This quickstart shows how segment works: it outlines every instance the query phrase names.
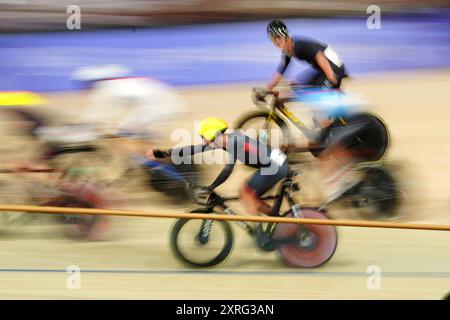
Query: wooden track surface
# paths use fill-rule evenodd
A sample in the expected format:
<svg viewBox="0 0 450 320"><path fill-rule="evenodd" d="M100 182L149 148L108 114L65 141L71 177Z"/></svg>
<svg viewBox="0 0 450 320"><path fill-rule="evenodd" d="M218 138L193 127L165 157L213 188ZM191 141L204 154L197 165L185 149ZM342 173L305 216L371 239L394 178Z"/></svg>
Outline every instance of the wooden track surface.
<svg viewBox="0 0 450 320"><path fill-rule="evenodd" d="M440 299L450 291L450 232L444 232L355 228L342 227L338 229L340 242L335 257L321 268L300 270L285 267L275 253L264 253L255 248L251 239L238 228L234 228L236 239L234 249L229 258L217 268L204 270L189 269L179 263L169 251L168 232L173 221L168 219L149 219L115 218L112 222L112 232L110 241L78 242L62 238L58 226L40 225L27 226L0 237L0 298L50 299L65 299L302 299ZM450 72L441 70L377 75L358 78L347 84L345 89L361 93L373 104L372 110L381 115L389 125L393 143L386 160L393 167L408 195L399 213L400 221L450 224L450 179L448 143L450 139L448 102L449 95ZM193 121L208 116L220 116L232 122L242 113L253 108L249 89L254 83L193 88L184 88L182 92L189 106L190 113L172 125L193 131ZM130 191L124 198L121 207L131 209L184 210L183 204L173 205L158 193L139 189L138 195ZM298 178L303 188L299 195L304 204L316 204L321 200L320 185L314 170L303 170ZM74 108L83 104L83 96L71 94L48 95L51 102L50 108L76 113ZM78 265L81 269L81 290L69 290L66 286L67 277L66 268L70 265ZM381 288L369 290L367 268L372 265L378 266L381 271ZM250 171L241 168L219 192L233 194L236 186ZM329 213L338 218L356 218L356 213L337 207ZM208 169L211 178L219 168Z"/></svg>

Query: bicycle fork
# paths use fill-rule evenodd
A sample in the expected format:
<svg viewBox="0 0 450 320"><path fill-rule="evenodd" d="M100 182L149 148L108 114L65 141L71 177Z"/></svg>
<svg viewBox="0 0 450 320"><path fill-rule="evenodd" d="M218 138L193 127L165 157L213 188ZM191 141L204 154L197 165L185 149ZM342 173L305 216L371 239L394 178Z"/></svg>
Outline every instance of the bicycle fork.
<svg viewBox="0 0 450 320"><path fill-rule="evenodd" d="M198 239L201 244L205 244L207 243L209 239L209 235L211 231L213 220L203 220L202 223L199 234L198 235ZM253 235L254 231L250 224L244 221L236 221L237 224L251 235ZM233 209L224 205L222 205L225 214L232 215L236 215L236 214Z"/></svg>
<svg viewBox="0 0 450 320"><path fill-rule="evenodd" d="M248 222L244 221L236 221L236 222L241 228L245 230L251 235L253 235L254 231L253 229ZM222 205L224 209L224 213L228 215L236 215L235 211L231 208L224 205Z"/></svg>
<svg viewBox="0 0 450 320"><path fill-rule="evenodd" d="M298 234L298 238L295 242L296 244L305 250L308 250L314 246L316 240L313 234L306 228L304 224L299 224ZM291 209L292 213L295 218L304 218L303 212L299 204L295 203L291 196L288 196L288 200L290 205L291 205Z"/></svg>
<svg viewBox="0 0 450 320"><path fill-rule="evenodd" d="M201 226L199 235L198 236L198 240L201 244L205 244L208 242L213 220L203 220L202 222L202 226Z"/></svg>

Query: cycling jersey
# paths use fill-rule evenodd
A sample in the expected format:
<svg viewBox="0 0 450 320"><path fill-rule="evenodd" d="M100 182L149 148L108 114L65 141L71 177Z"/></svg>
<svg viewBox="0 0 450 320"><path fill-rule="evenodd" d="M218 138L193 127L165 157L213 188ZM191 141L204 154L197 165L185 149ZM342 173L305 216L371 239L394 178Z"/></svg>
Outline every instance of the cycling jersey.
<svg viewBox="0 0 450 320"><path fill-rule="evenodd" d="M247 166L258 169L258 172L263 176L273 176L268 180L273 180L274 176L278 178L271 186L287 174L287 164L286 155L277 149L272 148L266 144L255 140L238 131L232 133L226 134L226 146L223 148L229 155L226 165L213 183L208 188L212 190L226 181L231 174L237 161L238 160ZM155 153L155 157L169 155L177 162L184 156L191 156L198 153L214 149L208 145L194 145L171 149L164 153ZM280 177L280 170L282 173Z"/></svg>
<svg viewBox="0 0 450 320"><path fill-rule="evenodd" d="M325 74L316 61L316 56L318 52L322 51L334 72L338 83L331 87L339 88L342 79L348 76L344 65L334 50L329 46L316 40L307 38L298 38L296 37L292 38L293 44L293 54L292 56L283 51L281 60L277 68L277 73L284 74L288 67L293 57L299 60L304 61L311 65L312 69L306 72L296 80L300 85L308 85L320 87L324 86L328 82Z"/></svg>
<svg viewBox="0 0 450 320"><path fill-rule="evenodd" d="M316 61L316 56L319 51L322 51L329 62L331 66L334 70L338 70L344 66L342 62L338 56L331 47L316 40L305 38L292 38L293 44L293 56L283 52L282 58L277 70L282 75L286 70L291 61L291 58L294 57L300 60L305 61L318 71L322 70L319 66Z"/></svg>

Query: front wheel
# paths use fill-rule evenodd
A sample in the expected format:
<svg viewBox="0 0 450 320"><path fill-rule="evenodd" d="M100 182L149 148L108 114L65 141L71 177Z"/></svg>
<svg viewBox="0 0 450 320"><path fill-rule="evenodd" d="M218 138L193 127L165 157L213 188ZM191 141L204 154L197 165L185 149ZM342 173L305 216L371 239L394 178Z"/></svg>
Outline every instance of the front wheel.
<svg viewBox="0 0 450 320"><path fill-rule="evenodd" d="M318 267L329 261L334 254L337 247L338 240L336 228L330 225L318 225L304 224L306 225L284 223L280 223L276 225L273 236L275 240L289 239L293 240L279 245L278 250L282 260L286 264L293 267L310 268ZM324 213L312 208L302 208L303 218L318 219L329 219ZM292 213L288 213L287 217L293 217Z"/></svg>
<svg viewBox="0 0 450 320"><path fill-rule="evenodd" d="M170 241L172 250L174 254L180 261L189 266L196 267L211 267L217 265L227 258L231 251L233 246L233 235L231 227L229 223L225 221L220 221L193 219L178 219L174 224L171 231Z"/></svg>
<svg viewBox="0 0 450 320"><path fill-rule="evenodd" d="M234 127L237 129L242 129L249 137L266 144L274 148L278 148L288 155L292 147L292 136L288 124L281 118L275 114L264 110L262 111L253 111L242 116L237 122Z"/></svg>

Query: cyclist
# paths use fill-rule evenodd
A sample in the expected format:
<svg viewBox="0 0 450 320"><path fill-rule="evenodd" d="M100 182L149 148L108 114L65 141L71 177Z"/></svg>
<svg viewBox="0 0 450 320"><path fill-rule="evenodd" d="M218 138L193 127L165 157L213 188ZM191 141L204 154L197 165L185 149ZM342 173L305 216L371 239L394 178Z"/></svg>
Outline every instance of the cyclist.
<svg viewBox="0 0 450 320"><path fill-rule="evenodd" d="M278 182L287 176L288 170L288 163L286 155L278 149L272 148L262 142L254 140L239 131L231 132L226 132L229 126L225 121L218 118L206 118L200 123L199 133L203 140L203 144L188 146L166 150L150 149L146 151L146 156L151 159L171 156L173 160L179 161L180 157L191 156L197 153L219 148L227 152L229 156L226 165L215 180L209 186L204 188L204 192L210 192L225 182L231 174L237 160L248 166L256 169L256 171L248 181L244 183L240 191L241 202L250 214L256 214L260 213L272 215L272 206L258 198L269 190Z"/></svg>
<svg viewBox="0 0 450 320"><path fill-rule="evenodd" d="M184 112L184 102L176 90L166 83L155 79L144 77L134 77L128 76L130 71L124 67L117 65L106 65L102 66L78 68L73 74L73 78L88 89L88 106L84 117L87 122L96 124L97 128L107 134L125 137L141 138L158 136L157 129L164 130L165 121L179 117L180 113Z"/></svg>
<svg viewBox="0 0 450 320"><path fill-rule="evenodd" d="M338 198L346 191L359 182L359 176L356 171L351 169L356 160L353 150L358 144L360 134L371 129L360 123L354 123L349 117L345 127L338 119L342 116L343 101L348 99L342 92L328 89L339 89L342 81L348 74L344 65L336 52L328 45L310 38L291 37L285 24L279 20L272 20L267 27L267 33L274 45L282 51L282 57L277 69L267 86L268 92L273 92L274 87L279 83L293 58L306 62L312 67L298 76L294 85L300 85L300 89L304 86L313 88L306 97L299 95L300 100L309 100L319 98L320 103L327 108L310 108L314 116L314 121L321 129L315 141L309 141L310 145L320 144L326 148L318 155L322 162L322 170L325 176L325 203L331 202Z"/></svg>
<svg viewBox="0 0 450 320"><path fill-rule="evenodd" d="M272 20L267 27L267 33L274 45L282 51L282 57L275 73L266 88L270 91L279 83L288 67L293 57L299 60L307 62L311 67L309 70L297 77L297 84L317 87L332 88L339 88L341 83L342 79L348 76L345 66L336 53L331 47L326 44L310 38L290 37L287 26L281 20Z"/></svg>

